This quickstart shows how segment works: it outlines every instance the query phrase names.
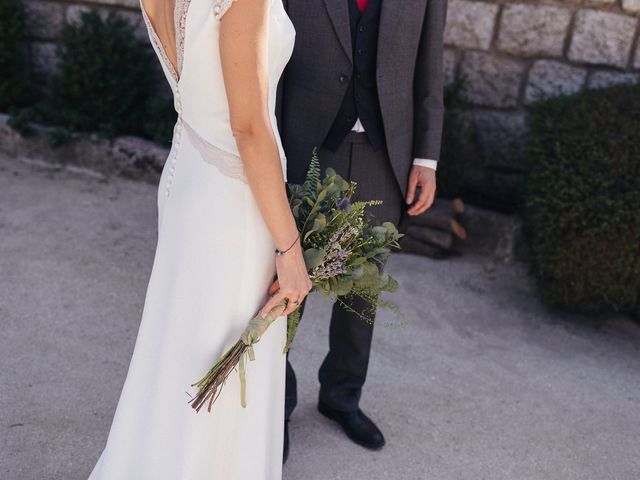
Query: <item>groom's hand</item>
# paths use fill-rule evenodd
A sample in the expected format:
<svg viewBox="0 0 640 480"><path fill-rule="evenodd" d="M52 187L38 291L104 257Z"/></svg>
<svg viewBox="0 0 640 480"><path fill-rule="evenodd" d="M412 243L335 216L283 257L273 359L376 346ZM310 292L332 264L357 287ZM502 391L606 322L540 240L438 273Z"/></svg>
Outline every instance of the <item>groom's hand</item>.
<svg viewBox="0 0 640 480"><path fill-rule="evenodd" d="M413 165L410 172L407 191L406 202L409 207L407 213L412 216L420 215L428 209L434 201L436 189L436 174L434 169L417 165ZM416 193L419 188L419 193L416 199Z"/></svg>

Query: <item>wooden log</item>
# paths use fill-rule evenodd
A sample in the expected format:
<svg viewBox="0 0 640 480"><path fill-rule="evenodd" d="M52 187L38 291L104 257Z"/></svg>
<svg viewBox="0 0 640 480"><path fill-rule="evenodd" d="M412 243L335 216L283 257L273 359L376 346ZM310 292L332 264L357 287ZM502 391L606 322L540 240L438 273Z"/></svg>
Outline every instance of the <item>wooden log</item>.
<svg viewBox="0 0 640 480"><path fill-rule="evenodd" d="M462 240L464 240L467 238L467 234L466 230L457 219L452 219L450 224L452 233L458 238Z"/></svg>
<svg viewBox="0 0 640 480"><path fill-rule="evenodd" d="M451 205L453 210L457 215L461 215L463 214L465 209L464 204L464 203L461 198L456 198L451 201Z"/></svg>
<svg viewBox="0 0 640 480"><path fill-rule="evenodd" d="M450 200L444 199L437 199L431 207L424 213L415 217L411 217L411 222L412 224L438 228L442 230L452 230L451 220L460 216L464 211L464 203L459 199Z"/></svg>
<svg viewBox="0 0 640 480"><path fill-rule="evenodd" d="M426 244L407 235L400 240L401 249L399 253L415 254L432 258L439 259L445 258L455 252L451 252L431 244Z"/></svg>
<svg viewBox="0 0 640 480"><path fill-rule="evenodd" d="M407 228L407 235L423 243L435 245L446 250L451 249L453 242L453 235L450 231L446 231L429 227L416 225L412 225Z"/></svg>

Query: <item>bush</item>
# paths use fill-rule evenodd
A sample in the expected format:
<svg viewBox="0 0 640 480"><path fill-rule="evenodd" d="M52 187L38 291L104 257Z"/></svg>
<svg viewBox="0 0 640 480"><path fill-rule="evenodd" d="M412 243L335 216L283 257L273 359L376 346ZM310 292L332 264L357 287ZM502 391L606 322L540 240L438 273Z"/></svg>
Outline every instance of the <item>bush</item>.
<svg viewBox="0 0 640 480"><path fill-rule="evenodd" d="M523 199L525 224L530 243L532 267L545 300L551 304L581 311L638 311L640 304L640 128L640 85L613 87L545 101L533 107L530 120L530 130L525 150L527 166Z"/></svg>
<svg viewBox="0 0 640 480"><path fill-rule="evenodd" d="M5 111L12 107L19 105L24 101L28 85L28 76L23 54L20 50L25 31L24 12L21 3L17 0L0 0L0 73L0 111Z"/></svg>
<svg viewBox="0 0 640 480"><path fill-rule="evenodd" d="M57 50L59 63L52 79L52 88L48 115L53 123L64 128L77 131L96 131L108 136L124 133L131 134L143 134L146 115L145 107L155 93L156 78L151 51L135 39L133 29L126 20L112 11L104 20L96 10L90 10L82 14L79 22L65 26L62 30Z"/></svg>
<svg viewBox="0 0 640 480"><path fill-rule="evenodd" d="M164 146L171 143L173 135L173 129L177 120L177 116L172 99L162 96L156 95L146 104L146 120L143 125L142 135Z"/></svg>

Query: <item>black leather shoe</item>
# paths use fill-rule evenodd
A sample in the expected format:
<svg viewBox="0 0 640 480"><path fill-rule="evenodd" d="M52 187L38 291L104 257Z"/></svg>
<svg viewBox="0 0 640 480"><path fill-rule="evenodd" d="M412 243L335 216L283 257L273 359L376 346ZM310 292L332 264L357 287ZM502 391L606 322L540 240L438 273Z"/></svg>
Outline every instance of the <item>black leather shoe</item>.
<svg viewBox="0 0 640 480"><path fill-rule="evenodd" d="M326 417L337 422L349 438L354 442L366 448L373 450L380 450L385 444L385 440L383 434L373 422L359 409L352 412L344 412L332 408L322 402L318 402L318 411Z"/></svg>
<svg viewBox="0 0 640 480"><path fill-rule="evenodd" d="M285 464L288 458L289 454L289 433L288 428L289 420L285 420L284 429L284 437L283 458L283 464Z"/></svg>

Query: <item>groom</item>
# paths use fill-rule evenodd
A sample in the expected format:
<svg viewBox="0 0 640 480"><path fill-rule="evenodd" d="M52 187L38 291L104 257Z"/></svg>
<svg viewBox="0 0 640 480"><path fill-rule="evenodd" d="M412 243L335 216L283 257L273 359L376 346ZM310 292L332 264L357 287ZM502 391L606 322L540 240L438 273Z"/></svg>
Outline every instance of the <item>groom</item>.
<svg viewBox="0 0 640 480"><path fill-rule="evenodd" d="M439 156L443 114L442 58L446 0L284 0L285 7L297 31L295 50L281 80L278 111L280 131L288 162L288 182L303 183L314 146L319 146L319 157L322 168L331 167L346 179L357 182L357 198L383 200L383 204L372 209L377 222L390 221L398 224L404 210L410 215L417 215L428 209L434 198L436 185L435 172ZM366 448L379 449L385 444L383 435L373 422L359 408L359 402L368 367L375 311L360 298L352 298L347 308L338 304L333 307L329 338L330 349L319 371L320 389L318 408L323 415L339 423L350 439ZM288 421L297 402L296 379L291 363L287 363L287 376L285 418L285 461L288 454Z"/></svg>

